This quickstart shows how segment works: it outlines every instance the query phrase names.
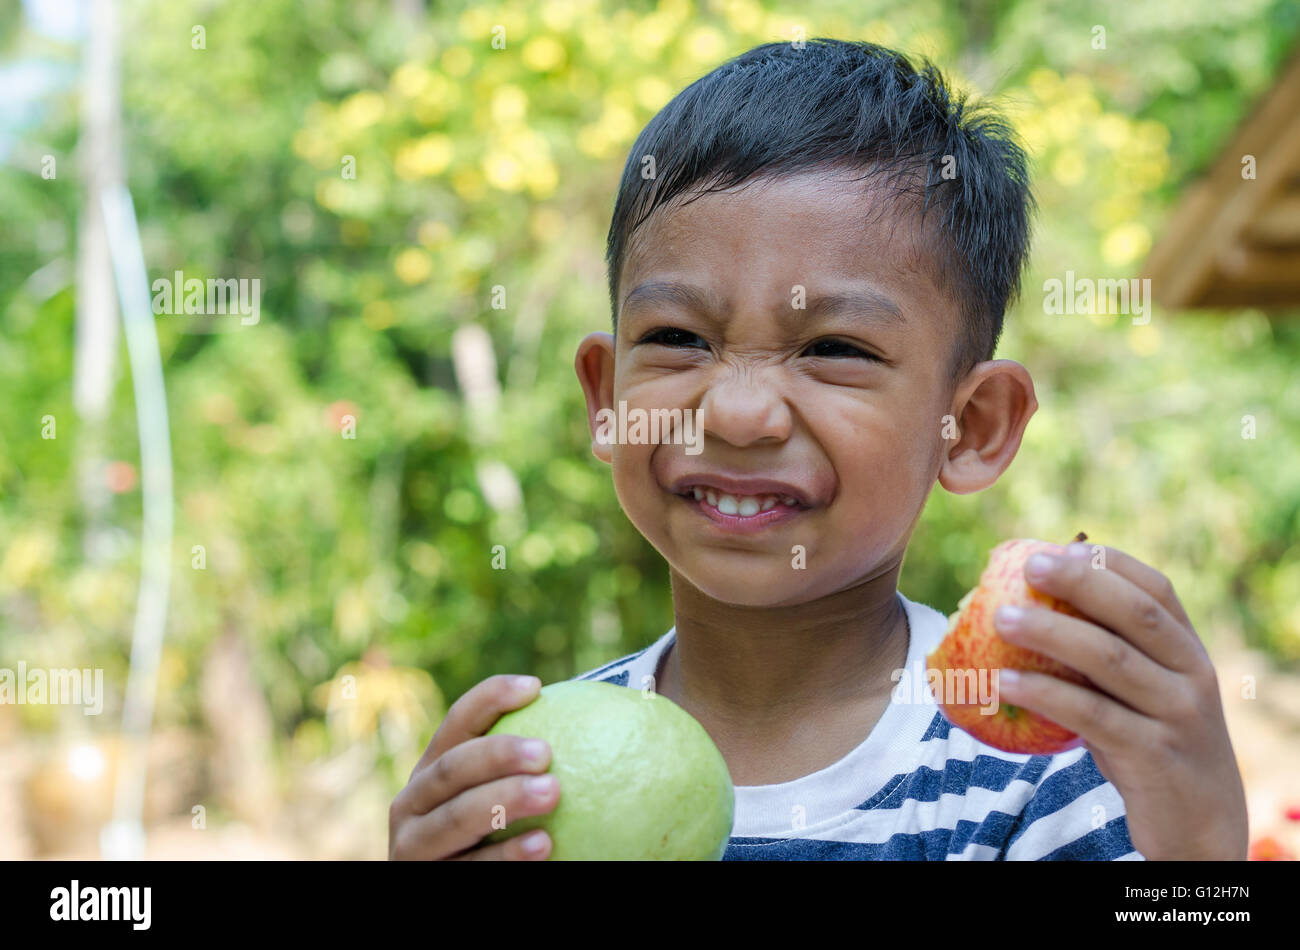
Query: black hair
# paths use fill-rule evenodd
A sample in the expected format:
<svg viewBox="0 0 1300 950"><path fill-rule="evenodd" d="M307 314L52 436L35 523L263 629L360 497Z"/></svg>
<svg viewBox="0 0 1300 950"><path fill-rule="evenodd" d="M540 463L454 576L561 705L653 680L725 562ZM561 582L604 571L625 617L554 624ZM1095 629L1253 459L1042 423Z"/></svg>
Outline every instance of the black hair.
<svg viewBox="0 0 1300 950"><path fill-rule="evenodd" d="M1007 120L987 107L968 105L965 97L951 90L940 72L926 60L918 70L902 53L869 43L816 38L803 43L767 43L739 55L688 86L655 115L635 141L624 169L608 236L606 258L614 326L617 333L618 287L623 261L636 229L658 208L685 194L723 190L756 178L772 178L839 164L862 169L867 177L884 182L887 197L915 196L923 218L932 207L941 215L934 277L959 301L964 326L953 354L953 377L994 354L1006 310L1019 293L1021 271L1028 254L1030 216L1034 207L1024 152ZM654 177L643 176L644 156L654 156Z"/></svg>

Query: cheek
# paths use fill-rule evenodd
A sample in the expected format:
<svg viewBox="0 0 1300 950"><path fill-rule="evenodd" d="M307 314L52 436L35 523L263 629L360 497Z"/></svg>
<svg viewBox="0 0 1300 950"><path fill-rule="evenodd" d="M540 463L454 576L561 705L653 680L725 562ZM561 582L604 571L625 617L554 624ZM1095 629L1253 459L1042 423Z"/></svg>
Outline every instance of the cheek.
<svg viewBox="0 0 1300 950"><path fill-rule="evenodd" d="M664 494L655 477L652 469L654 445L624 444L613 446L611 462L612 476L616 493L623 509L635 526L648 537L657 533L661 519L656 515L664 500Z"/></svg>
<svg viewBox="0 0 1300 950"><path fill-rule="evenodd" d="M935 444L941 423L924 412L913 412L905 416L882 413L867 415L837 427L833 441L823 440L837 474L845 501L853 508L870 508L878 511L895 510L900 517L910 516L911 501L928 493L937 465Z"/></svg>

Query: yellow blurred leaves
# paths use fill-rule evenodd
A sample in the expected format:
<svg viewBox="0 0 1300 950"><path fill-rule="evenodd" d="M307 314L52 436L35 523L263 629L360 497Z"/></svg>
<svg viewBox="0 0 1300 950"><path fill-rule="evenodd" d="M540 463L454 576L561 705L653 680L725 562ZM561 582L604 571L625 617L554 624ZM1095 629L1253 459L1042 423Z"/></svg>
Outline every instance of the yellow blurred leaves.
<svg viewBox="0 0 1300 950"><path fill-rule="evenodd" d="M572 564L594 553L599 548L599 539L594 530L580 522L566 522L546 531L529 532L518 545L519 556L527 568L537 570L553 563L563 565Z"/></svg>
<svg viewBox="0 0 1300 950"><path fill-rule="evenodd" d="M327 178L317 183L315 193L317 202L323 207L339 215L367 216L383 203L385 192L375 175L351 180L339 178Z"/></svg>
<svg viewBox="0 0 1300 950"><path fill-rule="evenodd" d="M420 123L433 124L443 120L450 109L454 108L461 102L461 90L459 85L437 72L429 74L429 80L413 105L413 115Z"/></svg>
<svg viewBox="0 0 1300 950"><path fill-rule="evenodd" d="M698 64L710 66L718 65L725 56L727 51L727 41L723 34L715 28L708 26L697 26L688 33L683 47Z"/></svg>
<svg viewBox="0 0 1300 950"><path fill-rule="evenodd" d="M550 148L545 138L538 133L522 125L514 125L505 128L484 156L482 167L485 182L501 191L514 192L526 188L534 198L545 198L551 195L558 183L558 171L550 156Z"/></svg>
<svg viewBox="0 0 1300 950"><path fill-rule="evenodd" d="M503 123L522 120L526 114L528 102L526 94L519 86L511 84L503 84L494 91L491 101L491 114L494 121Z"/></svg>
<svg viewBox="0 0 1300 950"><path fill-rule="evenodd" d="M534 160L529 162L525 169L524 182L531 196L536 199L543 199L552 195L558 184L558 171L555 165L549 160Z"/></svg>
<svg viewBox="0 0 1300 950"><path fill-rule="evenodd" d="M420 96L428 87L433 75L429 70L417 63L406 63L396 69L390 79L390 88L398 95L407 98L414 98Z"/></svg>
<svg viewBox="0 0 1300 950"><path fill-rule="evenodd" d="M408 563L415 572L428 579L435 579L441 574L444 564L443 557L436 547L424 541L410 541L405 548Z"/></svg>
<svg viewBox="0 0 1300 950"><path fill-rule="evenodd" d="M1120 115L1114 114L1108 114L1101 117L1095 125L1097 140L1103 145L1112 150L1118 150L1124 148L1130 141L1130 122Z"/></svg>
<svg viewBox="0 0 1300 950"><path fill-rule="evenodd" d="M633 52L642 60L652 62L659 59L663 48L676 32L676 24L661 13L648 15L640 22L637 33L638 41L633 47Z"/></svg>
<svg viewBox="0 0 1300 950"><path fill-rule="evenodd" d="M548 35L541 35L533 38L526 42L521 53L522 62L530 69L537 72L549 72L563 64L566 58L566 52L564 47L558 40Z"/></svg>
<svg viewBox="0 0 1300 950"><path fill-rule="evenodd" d="M312 694L318 708L324 708L329 731L348 744L371 738L382 733L391 745L400 747L421 736L445 715L445 701L433 678L423 670L389 665L381 660L374 662L352 662L341 667L335 678L316 687Z"/></svg>
<svg viewBox="0 0 1300 950"><path fill-rule="evenodd" d="M1027 80L1027 85L1036 98L1043 102L1049 102L1055 99L1063 84L1060 76L1053 70L1043 67L1032 71Z"/></svg>
<svg viewBox="0 0 1300 950"><path fill-rule="evenodd" d="M597 158L605 158L612 150L612 144L604 133L599 124L591 124L579 129L576 139L579 150L590 157Z"/></svg>
<svg viewBox="0 0 1300 950"><path fill-rule="evenodd" d="M1082 74L1059 75L1046 67L1030 72L1026 82L1030 96L1010 96L1007 111L1040 169L1034 176L1042 185L1038 197L1045 210L1053 203L1074 201L1050 185L1077 195L1082 192L1091 196L1086 217L1078 220L1092 230L1079 233L1078 240L1093 244L1108 267L1123 268L1136 264L1150 249L1153 237L1142 220L1148 196L1164 182L1169 172L1168 130L1157 121L1138 121L1121 112L1104 112L1090 79ZM1152 345L1150 336L1142 336L1136 346Z"/></svg>
<svg viewBox="0 0 1300 950"><path fill-rule="evenodd" d="M453 187L460 197L471 202L480 200L486 194L486 188L483 176L477 168L470 166L466 166L453 173L452 178Z"/></svg>
<svg viewBox="0 0 1300 950"><path fill-rule="evenodd" d="M451 237L451 229L445 222L438 220L429 220L421 223L419 227L417 236L420 243L425 247L432 250L443 246Z"/></svg>
<svg viewBox="0 0 1300 950"><path fill-rule="evenodd" d="M518 191L522 185L524 176L523 165L516 157L502 150L493 149L488 152L483 161L484 176L489 185L505 191Z"/></svg>
<svg viewBox="0 0 1300 950"><path fill-rule="evenodd" d="M1111 229L1103 239L1101 249L1103 257L1107 264L1117 267L1132 263L1146 254L1151 245L1151 234L1146 226L1138 222L1127 222Z"/></svg>
<svg viewBox="0 0 1300 950"><path fill-rule="evenodd" d="M727 21L728 25L733 32L752 36L761 24L764 11L759 4L751 0L726 0L722 5L722 12Z"/></svg>
<svg viewBox="0 0 1300 950"><path fill-rule="evenodd" d="M466 48L458 47L452 47L445 51L440 61L443 71L452 77L461 78L468 74L473 65L473 57Z"/></svg>
<svg viewBox="0 0 1300 950"><path fill-rule="evenodd" d="M571 0L547 0L541 7L540 15L543 23L550 29L560 32L567 30L577 15L585 9L589 9L590 5L586 4L579 5Z"/></svg>
<svg viewBox="0 0 1300 950"><path fill-rule="evenodd" d="M394 262L394 271L400 280L407 285L415 285L423 282L429 278L433 271L433 261L431 256L424 250L417 248L407 248L398 254Z"/></svg>
<svg viewBox="0 0 1300 950"><path fill-rule="evenodd" d="M605 108L598 120L581 128L577 136L577 143L580 150L591 157L602 158L609 156L616 147L630 143L639 129L636 118L631 109L630 95L622 91L606 96Z"/></svg>
<svg viewBox="0 0 1300 950"><path fill-rule="evenodd" d="M366 303L362 311L362 319L369 328L376 331L386 329L394 324L396 317L393 306L388 301L380 300L373 300Z"/></svg>
<svg viewBox="0 0 1300 950"><path fill-rule="evenodd" d="M42 529L33 529L15 536L10 542L0 565L0 583L7 587L21 588L30 586L52 566L57 544L52 533Z"/></svg>
<svg viewBox="0 0 1300 950"><path fill-rule="evenodd" d="M342 643L354 644L363 642L368 638L371 631L373 617L366 591L363 587L355 586L345 588L339 592L335 599L333 615L333 625Z"/></svg>
<svg viewBox="0 0 1300 950"><path fill-rule="evenodd" d="M671 99L674 93L672 87L662 78L655 76L643 76L637 80L634 87L637 104L645 109L656 112Z"/></svg>
<svg viewBox="0 0 1300 950"><path fill-rule="evenodd" d="M398 151L394 160L394 170L399 177L408 180L434 176L442 173L450 165L454 152L453 143L449 136L441 133L434 133L404 144Z"/></svg>
<svg viewBox="0 0 1300 950"><path fill-rule="evenodd" d="M539 208L533 212L530 221L530 230L533 236L541 243L549 243L558 239L564 231L565 219L561 213L551 208Z"/></svg>
<svg viewBox="0 0 1300 950"><path fill-rule="evenodd" d="M1084 179L1086 172L1086 165L1078 149L1059 152L1052 164L1052 176L1063 185L1068 186L1076 185Z"/></svg>
<svg viewBox="0 0 1300 950"><path fill-rule="evenodd" d="M494 24L494 18L500 15L495 11L490 11L480 7L472 7L460 15L458 25L461 35L469 41L477 41L488 37L490 31Z"/></svg>
<svg viewBox="0 0 1300 950"><path fill-rule="evenodd" d="M385 112L385 101L382 95L371 90L363 90L352 95L339 104L338 119L345 133L353 133L365 129L381 120Z"/></svg>
<svg viewBox="0 0 1300 950"><path fill-rule="evenodd" d="M892 24L884 20L879 19L869 22L863 29L863 39L869 42L887 46L897 45L899 39L898 34Z"/></svg>
<svg viewBox="0 0 1300 950"><path fill-rule="evenodd" d="M1140 356L1151 356L1159 350L1161 342L1160 332L1154 322L1142 325L1134 326L1128 336L1128 343L1133 352Z"/></svg>
<svg viewBox="0 0 1300 950"><path fill-rule="evenodd" d="M293 150L299 157L312 161L318 161L327 151L329 147L329 139L318 128L306 127L295 133L292 142Z"/></svg>

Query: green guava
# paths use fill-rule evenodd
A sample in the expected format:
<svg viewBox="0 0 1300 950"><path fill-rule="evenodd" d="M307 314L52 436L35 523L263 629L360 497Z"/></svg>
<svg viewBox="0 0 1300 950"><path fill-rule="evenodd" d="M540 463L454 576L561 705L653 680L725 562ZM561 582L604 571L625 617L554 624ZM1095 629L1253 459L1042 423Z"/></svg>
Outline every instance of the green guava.
<svg viewBox="0 0 1300 950"><path fill-rule="evenodd" d="M728 843L734 815L734 790L725 761L703 726L681 707L657 693L600 682L569 681L546 685L531 704L503 715L487 733L544 738L550 745L553 757L548 771L559 779L559 802L550 814L523 817L490 834L488 841L499 841L536 828L546 829L552 840L551 860L720 860Z"/></svg>

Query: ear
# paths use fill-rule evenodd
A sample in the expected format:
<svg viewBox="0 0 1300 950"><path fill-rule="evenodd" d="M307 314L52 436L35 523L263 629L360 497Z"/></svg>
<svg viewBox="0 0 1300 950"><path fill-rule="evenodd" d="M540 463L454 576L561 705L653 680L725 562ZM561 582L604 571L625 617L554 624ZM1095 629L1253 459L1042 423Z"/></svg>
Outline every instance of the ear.
<svg viewBox="0 0 1300 950"><path fill-rule="evenodd" d="M598 438L598 434L609 427L598 417L601 410L613 411L614 372L615 362L615 340L611 334L603 332L589 334L580 344L575 359L575 368L586 399L589 424L593 439L592 451L597 458L607 463L611 462L611 444Z"/></svg>
<svg viewBox="0 0 1300 950"><path fill-rule="evenodd" d="M1029 420L1037 408L1033 382L1024 366L1011 360L996 360L978 363L959 384L954 395L952 414L957 421L958 439L946 447L939 474L939 482L946 490L955 494L966 494L982 490L993 484L1015 457Z"/></svg>

